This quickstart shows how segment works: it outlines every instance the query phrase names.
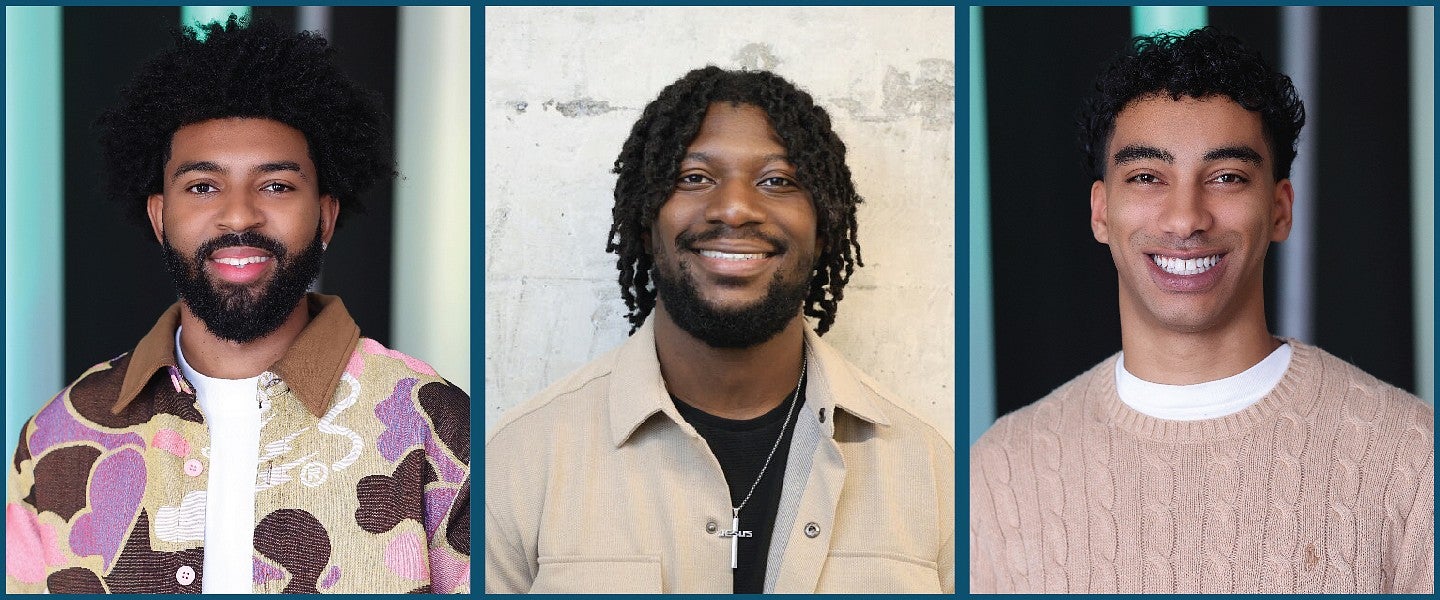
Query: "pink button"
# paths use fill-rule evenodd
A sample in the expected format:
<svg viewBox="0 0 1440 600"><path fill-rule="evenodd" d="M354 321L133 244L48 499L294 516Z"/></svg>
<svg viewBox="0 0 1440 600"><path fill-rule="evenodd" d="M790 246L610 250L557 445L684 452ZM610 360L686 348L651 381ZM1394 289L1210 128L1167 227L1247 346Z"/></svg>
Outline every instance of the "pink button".
<svg viewBox="0 0 1440 600"><path fill-rule="evenodd" d="M193 583L196 575L192 567L188 566L181 566L176 572L175 576L178 583L183 586L187 586Z"/></svg>
<svg viewBox="0 0 1440 600"><path fill-rule="evenodd" d="M195 459L190 459L185 461L183 468L184 473L192 477L200 475L203 471L203 466L199 460Z"/></svg>

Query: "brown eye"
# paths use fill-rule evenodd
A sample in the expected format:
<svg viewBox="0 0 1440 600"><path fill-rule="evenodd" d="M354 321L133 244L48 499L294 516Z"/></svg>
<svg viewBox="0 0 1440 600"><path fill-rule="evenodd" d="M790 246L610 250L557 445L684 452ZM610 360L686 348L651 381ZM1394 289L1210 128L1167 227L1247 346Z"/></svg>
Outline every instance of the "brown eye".
<svg viewBox="0 0 1440 600"><path fill-rule="evenodd" d="M185 191L197 194L208 194L219 190L209 183L198 183L187 187Z"/></svg>
<svg viewBox="0 0 1440 600"><path fill-rule="evenodd" d="M785 177L774 176L772 177L768 177L760 181L759 185L767 187L798 187L795 182Z"/></svg>

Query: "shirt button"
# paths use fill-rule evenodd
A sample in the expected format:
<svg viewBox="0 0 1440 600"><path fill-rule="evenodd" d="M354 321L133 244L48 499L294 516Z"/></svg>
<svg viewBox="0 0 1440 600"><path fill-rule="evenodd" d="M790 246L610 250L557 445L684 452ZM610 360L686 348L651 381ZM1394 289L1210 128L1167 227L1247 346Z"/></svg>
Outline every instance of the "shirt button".
<svg viewBox="0 0 1440 600"><path fill-rule="evenodd" d="M814 522L808 522L805 526L804 531L805 535L810 538L816 538L820 533L820 526Z"/></svg>
<svg viewBox="0 0 1440 600"><path fill-rule="evenodd" d="M714 533L718 530L718 526L715 520L711 520L707 522L705 528L707 533Z"/></svg>
<svg viewBox="0 0 1440 600"><path fill-rule="evenodd" d="M825 408L820 408L819 411L819 422L824 423L826 418L825 415Z"/></svg>
<svg viewBox="0 0 1440 600"><path fill-rule="evenodd" d="M195 573L192 567L188 566L182 566L177 569L175 576L178 583L183 586L187 586L194 582L195 577Z"/></svg>
<svg viewBox="0 0 1440 600"><path fill-rule="evenodd" d="M203 466L198 459L188 459L183 465L183 469L184 473L192 477L199 476L203 471Z"/></svg>

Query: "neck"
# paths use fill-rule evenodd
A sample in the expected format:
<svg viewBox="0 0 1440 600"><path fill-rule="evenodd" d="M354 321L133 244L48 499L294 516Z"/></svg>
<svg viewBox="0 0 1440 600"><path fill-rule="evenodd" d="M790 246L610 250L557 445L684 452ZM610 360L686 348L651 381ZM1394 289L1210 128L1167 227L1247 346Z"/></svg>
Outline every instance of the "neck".
<svg viewBox="0 0 1440 600"><path fill-rule="evenodd" d="M804 321L798 314L781 332L769 340L748 348L714 348L691 335L673 322L661 303L657 303L655 311L655 342L662 375L668 391L698 409L718 417L740 420L758 417L780 405L796 388L799 381L804 344Z"/></svg>
<svg viewBox="0 0 1440 600"><path fill-rule="evenodd" d="M1257 364L1277 348L1281 342L1269 334L1262 308L1247 312L1244 318L1233 319L1226 325L1197 332L1177 332L1126 314L1122 310L1122 345L1126 370L1143 380L1170 385L1187 385L1218 380L1238 374Z"/></svg>
<svg viewBox="0 0 1440 600"><path fill-rule="evenodd" d="M243 379L257 376L279 361L310 320L307 299L303 297L279 328L269 334L249 342L241 343L219 338L212 334L182 300L180 320L181 327L180 344L186 360L195 371L210 377L224 379Z"/></svg>

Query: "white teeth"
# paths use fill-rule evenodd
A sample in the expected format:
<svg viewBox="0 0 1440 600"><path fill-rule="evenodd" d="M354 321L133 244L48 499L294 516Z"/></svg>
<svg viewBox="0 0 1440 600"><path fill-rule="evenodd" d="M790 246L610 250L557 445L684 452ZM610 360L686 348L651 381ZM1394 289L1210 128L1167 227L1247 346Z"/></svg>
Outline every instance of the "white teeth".
<svg viewBox="0 0 1440 600"><path fill-rule="evenodd" d="M1164 271L1171 274L1188 276L1203 273L1217 264L1221 260L1221 255L1216 255L1191 259L1172 258L1159 255L1152 255L1155 264Z"/></svg>
<svg viewBox="0 0 1440 600"><path fill-rule="evenodd" d="M251 264L269 261L269 257L261 256L253 256L244 258L215 258L215 262L236 267L242 267Z"/></svg>
<svg viewBox="0 0 1440 600"><path fill-rule="evenodd" d="M699 254L706 257L724 260L732 260L736 261L743 260L751 260L764 258L766 255L762 253L754 254L746 254L728 253L710 250L700 250Z"/></svg>

